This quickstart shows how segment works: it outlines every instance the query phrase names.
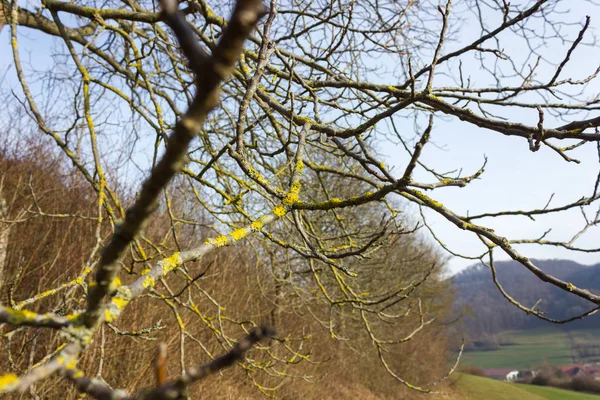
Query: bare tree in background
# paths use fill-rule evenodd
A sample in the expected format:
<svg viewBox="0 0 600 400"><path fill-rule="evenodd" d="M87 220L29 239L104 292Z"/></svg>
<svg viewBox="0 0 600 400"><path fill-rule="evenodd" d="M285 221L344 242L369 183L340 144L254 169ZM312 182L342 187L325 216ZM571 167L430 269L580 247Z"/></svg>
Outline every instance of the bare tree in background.
<svg viewBox="0 0 600 400"><path fill-rule="evenodd" d="M538 309L522 305L496 284L506 298L524 311L553 322L565 322L597 312L600 296L544 273L514 246L525 243L589 252L600 250L579 247L576 240L600 221L598 178L591 195L567 204L517 211L496 211L465 217L435 200L435 189L464 186L484 176L485 165L470 174L438 172L423 162L422 152L430 143L434 126L449 116L492 133L519 138L533 153L547 147L563 162L577 162L571 151L582 146L600 146L599 96L587 98L582 88L597 78L596 65L588 76L566 77L563 72L574 52L589 44L589 17L574 29L557 0L519 2L467 0L454 6L450 0L439 6L427 1L276 1L238 0L229 19L230 4L202 0L186 2L87 1L75 3L42 0L43 9L2 0L0 20L10 31L14 69L22 90L12 101L20 102L40 133L54 143L62 159L69 162L94 192L95 213L81 217L95 222L94 241L75 279L0 309L0 322L12 326L8 339L23 326L63 332L62 343L20 373L0 375L0 392L23 392L59 370L81 391L99 399L136 397L113 389L101 379L90 379L76 365L97 340L103 345L105 325L124 335L137 336L114 327L124 312L149 299L161 299L174 312L180 334L181 376L138 396L146 398L180 398L193 382L238 361L263 338L274 336L281 347L246 359L245 369L254 381L254 371L284 377L283 367L309 358L293 336L279 335L251 318L232 321L196 281L203 273L196 262L227 246L252 242L271 306L270 318L282 332L285 327L277 310L296 307L281 295L283 286L334 339L347 340L344 332L361 330L375 349L375 356L392 377L415 391L429 392L455 368L429 380L429 385L416 385L402 377L385 354L413 338L431 323L436 304L422 303L419 289L433 274L440 260L408 247L422 268L401 277L395 264L371 268L366 260L423 226L436 235L423 217L415 227L401 213L408 203L432 211L481 240L488 250L474 258L488 263L495 281L494 254L502 251L543 280L590 302L590 311L563 321L552 320ZM580 207L587 219L577 236L561 241L504 237L482 223L486 218L549 215ZM185 369L185 340L198 341L182 321L179 309L191 313L211 330L227 352L203 365ZM56 40L52 68L23 68L20 30ZM24 308L65 290L79 298L62 312L29 311ZM136 165L153 166L137 194L125 196L120 170L130 175ZM392 171L377 150L381 144L397 144L404 149L402 171ZM562 43L564 53L549 75L539 72L547 61L544 42ZM461 37L461 17L472 11L481 28L476 38ZM195 304L192 288L219 311L211 318ZM536 115L537 123L529 125L507 117L516 109ZM231 323L248 332L237 344L223 325ZM469 76L478 67L489 80L480 86ZM510 52L518 43L530 50L525 60ZM27 212L50 218L63 218L35 206ZM167 225L168 240L152 233L154 225ZM184 282L174 290L166 281L172 275ZM405 120L414 120L414 132L407 132ZM387 73L378 63L394 66ZM269 389L255 381L259 389L268 394ZM315 300L326 304L313 311ZM409 262L397 255L388 259ZM201 243L187 240L195 234ZM5 217L2 223L20 221Z"/></svg>

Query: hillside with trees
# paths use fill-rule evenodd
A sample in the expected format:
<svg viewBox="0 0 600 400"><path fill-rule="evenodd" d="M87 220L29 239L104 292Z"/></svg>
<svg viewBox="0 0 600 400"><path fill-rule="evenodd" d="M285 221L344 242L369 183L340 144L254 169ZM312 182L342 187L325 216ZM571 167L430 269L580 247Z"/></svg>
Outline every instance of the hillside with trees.
<svg viewBox="0 0 600 400"><path fill-rule="evenodd" d="M452 277L452 284L455 289L457 311L463 313L462 323L471 338L478 338L508 330L529 329L552 326L549 322L541 320L518 309L504 299L491 278L490 269L483 265L473 265ZM540 311L549 317L557 319L566 319L574 315L580 315L590 310L589 304L581 299L574 298L567 293L541 281L528 271L524 270L515 261L500 261L495 263L497 281L516 301ZM535 260L536 265L546 272L574 285L600 295L600 264L585 266L569 260ZM600 328L600 315L596 314L580 320L569 323L569 328Z"/></svg>

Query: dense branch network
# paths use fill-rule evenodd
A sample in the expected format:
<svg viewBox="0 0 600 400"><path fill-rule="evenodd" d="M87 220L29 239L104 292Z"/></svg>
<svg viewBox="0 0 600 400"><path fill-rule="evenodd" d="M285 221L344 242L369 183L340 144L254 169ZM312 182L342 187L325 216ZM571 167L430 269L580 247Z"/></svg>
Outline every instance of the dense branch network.
<svg viewBox="0 0 600 400"><path fill-rule="evenodd" d="M103 323L115 323L132 301L148 294L164 301L180 321L179 308L195 313L230 350L225 357L146 394L144 398L177 398L189 381L242 359L246 351L261 338L273 335L268 329L258 329L234 346L222 327L208 321L191 300L182 296L189 287L201 291L187 265L222 247L238 243L251 234L280 249L268 267L278 291L284 283L301 300L318 297L329 311L313 316L334 338L346 339L336 320L348 307L375 348L384 368L399 382L417 391L432 392L431 386L414 385L395 373L384 356L389 347L407 342L433 321L417 294L436 264L405 282L386 287L372 283L395 274L373 277L360 269L361 262L401 236L424 226L438 239L425 217L412 229L402 218L398 198L430 211L479 238L487 250L475 258L487 262L500 292L515 306L538 317L561 324L512 298L497 281L492 256L500 250L540 279L590 302L590 311L567 321L594 314L600 305L600 296L544 272L514 246L527 243L595 253L600 249L578 247L576 240L599 223L600 208L576 236L565 241L506 238L481 222L509 216L533 217L598 206L598 183L593 194L564 205L517 211L494 211L464 216L439 203L428 191L451 187L464 187L485 176L485 165L468 175L438 172L425 163L422 150L431 144L435 125L446 116L491 132L517 138L533 152L546 146L567 162L580 162L570 155L580 146L600 145L600 98L585 96L584 87L598 78L599 67L583 78L563 77L573 53L587 44L589 17L571 34L562 34L558 1L534 0L521 7L505 2L468 1L482 27L479 37L466 42L459 41L459 6L448 0L440 8L409 1L315 1L283 2L272 0L265 10L260 1L239 0L229 20L227 6L202 0L180 3L164 0L159 13L151 2L70 2L43 0L44 9L30 9L2 0L0 20L10 26L14 64L27 110L41 132L54 142L97 195L96 244L80 275L57 291L85 285L87 306L68 315L33 313L22 308L56 293L45 292L0 310L1 323L63 330L70 343L21 377L9 375L0 378L0 391L22 390L59 369L80 389L98 398L126 398L106 385L84 377L74 364ZM60 93L60 102L78 111L62 121L41 110L20 57L18 29L27 28L62 40L61 52L67 66L54 72L71 89ZM111 160L104 148L110 136L133 154L145 146L132 138L137 134L153 146L152 171L126 212L115 181L106 176ZM163 197L170 224L192 230L201 226L208 240L188 248L168 247L145 236L144 229ZM550 64L538 50L540 42L556 39L570 44L547 77L540 63ZM404 150L402 173L393 172L375 146L395 142ZM381 338L376 321L402 323L409 314L415 318L401 337ZM277 366L308 357L291 346L292 339L279 338L289 360L271 354ZM128 251L139 270L131 283L123 285L119 276ZM531 51L525 63L509 52L505 37L517 38ZM490 84L475 85L465 68L473 62L488 74ZM163 280L170 273L184 275L186 287L174 293ZM506 118L516 108L533 114L538 122L531 125ZM416 136L406 133L406 119L416 120ZM183 194L178 198L166 188L174 180ZM381 57L394 71L376 67L374 57ZM106 242L102 232L107 222L115 231ZM270 373L269 367L250 361L250 368ZM74 142L84 143L90 150L85 154L75 150ZM181 343L192 334L180 323ZM260 247L257 258L266 258L270 252ZM38 207L29 213L50 216ZM180 209L172 207L173 200L180 200ZM166 290L157 291L157 282L162 282ZM123 111L134 117L117 118ZM264 13L264 23L253 29ZM93 271L94 281L84 283ZM211 215L209 224L200 214Z"/></svg>

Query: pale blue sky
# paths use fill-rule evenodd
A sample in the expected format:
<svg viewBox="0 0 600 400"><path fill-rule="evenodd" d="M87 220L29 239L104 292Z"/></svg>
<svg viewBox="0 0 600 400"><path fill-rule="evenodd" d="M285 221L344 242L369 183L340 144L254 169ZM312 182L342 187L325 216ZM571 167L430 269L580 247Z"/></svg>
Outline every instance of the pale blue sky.
<svg viewBox="0 0 600 400"><path fill-rule="evenodd" d="M549 148L543 147L535 154L529 150L527 141L521 138L507 137L498 133L478 128L454 118L445 121L437 120L431 137L437 146L427 145L421 159L440 172L463 168L463 175L471 174L480 168L485 155L489 158L486 170L482 177L465 188L446 188L430 192L431 196L459 214L543 208L554 192L551 206L562 205L592 194L600 166L599 157L595 144L590 143L572 152L571 156L581 160L581 164L569 163ZM585 224L579 208L556 215L537 217L535 223L526 217L508 217L500 219L480 221L510 239L533 238L541 236L547 229L552 229L546 240L568 240ZM431 210L425 214L441 240L456 252L473 256L477 255L485 249L472 233L461 231ZM593 73L600 64L600 49L582 46L575 51L560 78L583 78ZM532 258L566 258L587 264L600 263L600 255L573 252L556 247L532 245L516 246L525 255ZM586 14L592 17L590 28L587 33L588 43L600 28L600 9L581 0L562 2L569 8L564 20L583 22ZM500 114L510 120L536 126L538 119L537 110L512 108ZM595 226L576 242L581 248L600 248L600 227ZM556 63L561 61L571 43L559 45L555 42L540 51ZM479 36L478 27L473 20L466 20L462 27L461 42L470 42ZM407 159L396 150L387 147L382 149L389 155L392 164L402 171ZM505 50L515 58L525 57L528 53L521 43L509 42L511 46ZM455 272L475 262L452 257L449 263L450 271ZM585 98L599 97L600 83L598 79L584 89ZM486 87L486 78L477 72L477 64L473 63L471 79ZM544 63L538 73L539 78L547 76L546 81L554 74L554 69ZM565 125L546 114L545 126ZM573 40L581 26L573 26L569 36ZM451 43L443 53L458 47L461 43ZM587 208L589 215L598 210L597 205ZM500 252L496 252L496 259L508 259ZM588 118L600 115L600 111L593 111Z"/></svg>
<svg viewBox="0 0 600 400"><path fill-rule="evenodd" d="M485 154L488 158L487 170L482 177L465 188L446 188L436 190L430 195L459 214L540 208L546 204L551 195L555 194L551 205L556 206L590 195L600 166L595 144L585 145L573 152L572 156L581 160L581 164L568 163L546 146L536 153L529 152L527 141L519 138L506 137L498 133L484 130L455 119L436 120L432 136L435 145L426 145L422 160L441 171L463 168L463 174L470 174L480 169ZM523 217L511 217L484 222L499 233L512 239L537 237L552 228L548 240L567 240L583 226L583 220L580 210L576 209L558 215L537 217L535 222ZM473 234L461 231L432 212L428 212L426 217L443 242L457 252L476 256L484 248ZM54 39L20 28L21 58L40 70L50 66L49 55ZM573 252L554 247L529 245L518 247L526 256L534 258L567 258L587 264L600 262L600 255ZM584 77L593 72L600 63L600 50L582 47L573 54L572 60L561 76ZM597 33L600 26L600 13L598 8L579 0L566 3L572 7L567 17L576 21L583 21L586 14L592 14L590 34ZM0 78L4 76L12 57L9 44L9 26L0 35ZM535 109L522 110L513 109L502 114L512 120L535 125L538 117ZM395 165L397 171L402 171L407 160L406 154L390 146L382 146L381 151L388 156L390 165ZM600 227L595 227L587 232L577 243L582 247L600 247ZM477 26L464 22L462 37L467 43L478 35ZM2 88L14 88L19 92L13 70L8 70ZM551 47L544 52L560 61L568 47ZM474 262L453 258L450 262L450 271L455 272ZM585 93L588 97L599 96L600 81L587 86ZM471 71L473 80L481 79L480 87L486 85L485 79L475 68ZM516 48L510 49L516 57L528 54L515 43ZM546 126L561 125L547 115ZM554 73L550 67L544 66L539 75ZM452 42L444 52L461 44ZM406 129L412 129L412 121L407 121ZM422 175L423 180L431 181L431 177ZM572 38L576 35L578 27L574 27ZM39 91L41 87L33 85L33 89ZM504 258L497 253L498 259ZM596 210L589 208L590 213Z"/></svg>

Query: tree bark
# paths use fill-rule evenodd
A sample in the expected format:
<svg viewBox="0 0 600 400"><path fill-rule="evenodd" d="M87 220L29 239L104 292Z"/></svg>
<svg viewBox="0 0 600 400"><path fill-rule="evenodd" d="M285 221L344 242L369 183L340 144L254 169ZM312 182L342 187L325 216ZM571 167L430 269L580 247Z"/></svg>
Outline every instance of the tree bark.
<svg viewBox="0 0 600 400"><path fill-rule="evenodd" d="M4 272L6 260L8 243L10 227L10 224L0 221L0 290L3 284L4 278ZM0 218L5 219L8 214L8 207L6 202L4 198L0 192ZM1 20L0 18L0 30L2 29ZM0 10L1 13L1 7Z"/></svg>

